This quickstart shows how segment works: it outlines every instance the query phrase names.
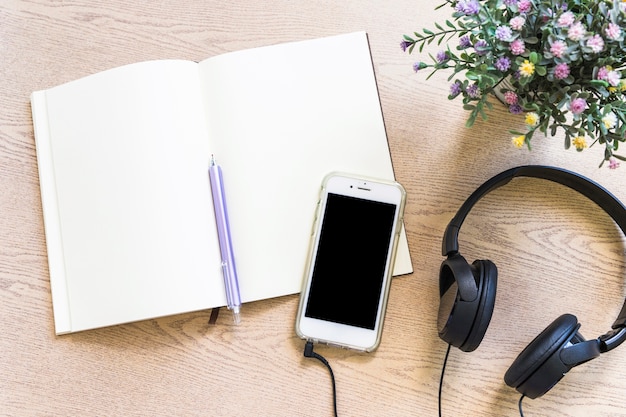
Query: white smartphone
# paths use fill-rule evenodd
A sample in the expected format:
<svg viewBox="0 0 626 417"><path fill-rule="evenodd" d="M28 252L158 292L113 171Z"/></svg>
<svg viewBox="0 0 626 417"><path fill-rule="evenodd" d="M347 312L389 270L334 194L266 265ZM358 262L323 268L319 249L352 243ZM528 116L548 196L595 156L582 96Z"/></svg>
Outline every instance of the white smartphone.
<svg viewBox="0 0 626 417"><path fill-rule="evenodd" d="M323 181L311 238L311 243L296 322L296 332L300 338L319 343L365 351L371 351L377 348L380 342L396 249L402 224L406 192L398 182L356 176L342 173L330 173Z"/></svg>

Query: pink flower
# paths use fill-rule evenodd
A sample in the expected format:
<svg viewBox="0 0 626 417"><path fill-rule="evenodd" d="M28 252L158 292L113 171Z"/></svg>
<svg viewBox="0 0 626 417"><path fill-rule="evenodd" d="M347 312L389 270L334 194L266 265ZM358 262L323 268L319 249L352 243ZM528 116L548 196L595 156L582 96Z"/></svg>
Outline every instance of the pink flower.
<svg viewBox="0 0 626 417"><path fill-rule="evenodd" d="M604 47L604 41L600 35L596 34L587 40L586 45L591 48L591 49L594 53L598 53L602 51Z"/></svg>
<svg viewBox="0 0 626 417"><path fill-rule="evenodd" d="M564 41L560 40L556 40L552 45L551 44L550 51L555 57L560 58L567 50L567 45Z"/></svg>
<svg viewBox="0 0 626 417"><path fill-rule="evenodd" d="M611 22L611 24L610 22L605 30L605 33L609 39L614 40L619 40L619 39L621 35L621 30L620 26L616 24Z"/></svg>
<svg viewBox="0 0 626 417"><path fill-rule="evenodd" d="M525 23L525 18L521 16L517 16L513 18L512 18L509 23L512 29L518 31L520 31L523 27Z"/></svg>
<svg viewBox="0 0 626 417"><path fill-rule="evenodd" d="M598 69L597 78L599 80L607 80L609 71L611 70L605 66L602 67Z"/></svg>
<svg viewBox="0 0 626 417"><path fill-rule="evenodd" d="M554 74L555 78L560 79L564 79L568 77L570 73L570 69L567 63L560 63L558 64L557 64L554 70Z"/></svg>
<svg viewBox="0 0 626 417"><path fill-rule="evenodd" d="M531 10L532 6L532 4L531 0L519 0L518 5L518 9L520 13L527 13Z"/></svg>
<svg viewBox="0 0 626 417"><path fill-rule="evenodd" d="M557 23L559 27L568 27L570 26L574 23L575 19L575 15L570 11L568 11L564 13L558 18Z"/></svg>
<svg viewBox="0 0 626 417"><path fill-rule="evenodd" d="M573 41L577 41L581 40L584 35L586 31L586 29L584 25L580 22L576 22L570 26L568 30L568 38Z"/></svg>
<svg viewBox="0 0 626 417"><path fill-rule="evenodd" d="M525 46L524 42L520 39L517 39L512 42L511 41L510 48L511 52L515 55L519 55L523 54L525 50Z"/></svg>
<svg viewBox="0 0 626 417"><path fill-rule="evenodd" d="M518 100L518 97L516 93L512 91L506 91L504 94L504 99L507 104L512 105L517 104Z"/></svg>
<svg viewBox="0 0 626 417"><path fill-rule="evenodd" d="M615 158L611 157L609 160L609 165L607 166L611 169L615 169L619 167L620 165L619 161Z"/></svg>
<svg viewBox="0 0 626 417"><path fill-rule="evenodd" d="M582 113L586 109L587 105L586 100L582 98L577 98L573 100L570 103L569 107L573 114L578 115Z"/></svg>
<svg viewBox="0 0 626 417"><path fill-rule="evenodd" d="M621 76L620 72L613 70L607 74L606 81L612 86L616 87L620 84L621 80Z"/></svg>

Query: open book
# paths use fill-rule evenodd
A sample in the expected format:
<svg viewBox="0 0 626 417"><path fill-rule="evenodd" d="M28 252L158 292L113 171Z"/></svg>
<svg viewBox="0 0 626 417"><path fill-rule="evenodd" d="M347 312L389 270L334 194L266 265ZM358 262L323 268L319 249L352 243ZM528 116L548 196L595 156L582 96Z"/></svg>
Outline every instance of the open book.
<svg viewBox="0 0 626 417"><path fill-rule="evenodd" d="M56 334L223 306L226 301L208 172L211 155L222 165L242 301L246 302L300 292L315 209L323 176L335 170L390 179L394 177L366 33L350 34L252 49L215 56L199 63L180 60L149 61L115 68L32 94L31 100L39 168ZM394 269L396 275L412 272L406 236L403 230Z"/></svg>

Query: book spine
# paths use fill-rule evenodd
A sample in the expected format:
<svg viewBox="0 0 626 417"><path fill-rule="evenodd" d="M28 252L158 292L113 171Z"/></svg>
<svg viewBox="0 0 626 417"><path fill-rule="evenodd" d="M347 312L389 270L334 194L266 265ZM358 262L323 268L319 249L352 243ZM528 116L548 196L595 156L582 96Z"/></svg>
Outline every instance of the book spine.
<svg viewBox="0 0 626 417"><path fill-rule="evenodd" d="M56 335L72 332L69 298L65 273L65 268L61 235L61 229L54 168L47 107L46 91L38 91L31 94L31 103L40 185L43 215L47 247L48 262L55 328Z"/></svg>

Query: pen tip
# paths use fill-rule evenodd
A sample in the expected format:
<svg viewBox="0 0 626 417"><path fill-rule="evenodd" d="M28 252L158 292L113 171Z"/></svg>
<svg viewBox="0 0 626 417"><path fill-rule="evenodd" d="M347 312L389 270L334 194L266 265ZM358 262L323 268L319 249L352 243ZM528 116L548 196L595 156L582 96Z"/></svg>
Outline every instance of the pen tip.
<svg viewBox="0 0 626 417"><path fill-rule="evenodd" d="M210 165L213 166L215 165L215 161L213 153L211 156Z"/></svg>
<svg viewBox="0 0 626 417"><path fill-rule="evenodd" d="M241 322L240 313L238 312L234 312L233 315L234 324L239 325Z"/></svg>

